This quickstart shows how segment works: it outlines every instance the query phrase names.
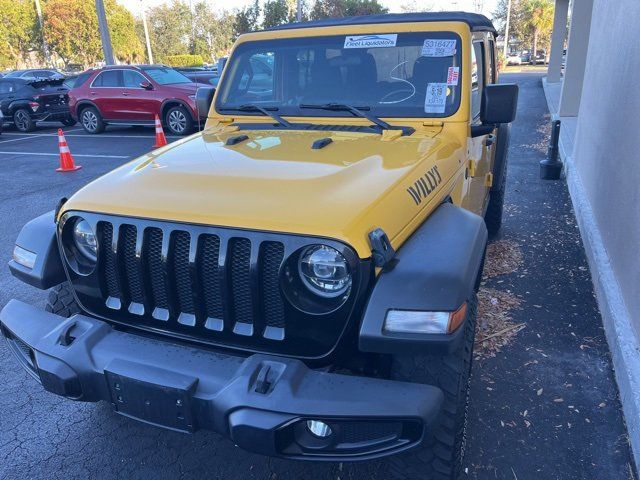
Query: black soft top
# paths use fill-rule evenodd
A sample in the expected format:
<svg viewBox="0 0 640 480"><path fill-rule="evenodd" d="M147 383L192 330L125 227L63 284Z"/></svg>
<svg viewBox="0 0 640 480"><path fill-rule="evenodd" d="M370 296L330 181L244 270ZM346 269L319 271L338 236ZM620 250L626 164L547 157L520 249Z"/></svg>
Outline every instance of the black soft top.
<svg viewBox="0 0 640 480"><path fill-rule="evenodd" d="M348 17L334 18L303 22L296 22L285 24L267 29L268 31L320 27L391 23L430 22L462 22L467 24L472 31L486 31L497 34L493 24L486 16L479 14L464 12L427 12L423 13L401 13L368 15Z"/></svg>

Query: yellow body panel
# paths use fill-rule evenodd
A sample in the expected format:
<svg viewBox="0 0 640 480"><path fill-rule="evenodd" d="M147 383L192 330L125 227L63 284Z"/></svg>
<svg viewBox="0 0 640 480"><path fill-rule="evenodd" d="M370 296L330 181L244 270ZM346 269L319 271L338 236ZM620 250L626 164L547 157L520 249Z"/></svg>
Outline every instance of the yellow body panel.
<svg viewBox="0 0 640 480"><path fill-rule="evenodd" d="M462 92L460 109L446 119L386 118L389 123L412 126L417 130L410 136L286 129L242 130L250 139L232 146L224 145L227 138L238 134L237 128L229 125L232 121L272 124L272 120L263 116L232 116L219 114L212 105L205 130L126 164L83 188L64 205L63 211L74 210L220 226L291 233L334 238L349 243L363 259L372 255L367 233L378 227L386 231L395 249L402 244L440 202L450 196L454 202L480 213L486 196L469 196L480 183L486 195L484 168L475 169L477 182L467 174L468 161L473 153L483 156L484 147L469 138L470 78L469 74L461 76ZM454 22L433 22L312 28L254 33L242 36L238 43L266 38L417 31L454 31L461 37L463 46L463 72L470 72L470 54L471 34L466 24ZM288 121L357 125L369 125L370 121L349 117L287 117ZM313 141L329 136L334 141L324 149L312 150Z"/></svg>

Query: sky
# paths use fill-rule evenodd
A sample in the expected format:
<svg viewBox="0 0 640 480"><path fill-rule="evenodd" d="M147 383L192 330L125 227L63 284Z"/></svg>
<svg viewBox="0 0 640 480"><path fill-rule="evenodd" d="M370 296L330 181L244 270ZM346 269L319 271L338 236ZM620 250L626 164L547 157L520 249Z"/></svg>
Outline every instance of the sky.
<svg viewBox="0 0 640 480"><path fill-rule="evenodd" d="M482 12L490 18L498 0L380 0L381 3L388 8L390 12L401 12L404 5L414 5L418 7L425 6L434 11L449 10L460 10L472 12L476 11L474 5L478 3L482 4ZM144 8L147 8L168 2L170 0L116 0L121 4L125 6L135 14L139 14ZM241 8L251 3L253 0L205 0L215 8L222 9L228 9Z"/></svg>

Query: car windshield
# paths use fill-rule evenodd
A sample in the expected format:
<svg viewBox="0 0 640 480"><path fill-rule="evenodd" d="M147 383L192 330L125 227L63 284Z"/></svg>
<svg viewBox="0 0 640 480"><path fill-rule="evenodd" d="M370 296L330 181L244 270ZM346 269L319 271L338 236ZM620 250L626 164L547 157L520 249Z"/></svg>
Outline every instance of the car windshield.
<svg viewBox="0 0 640 480"><path fill-rule="evenodd" d="M191 80L179 72L171 68L165 67L142 67L142 70L146 72L155 82L162 85L175 84L192 83Z"/></svg>
<svg viewBox="0 0 640 480"><path fill-rule="evenodd" d="M248 104L276 108L280 115L319 116L351 116L352 112L342 109L311 109L308 105L347 104L380 117L446 117L456 112L460 102L461 60L461 40L454 32L409 32L411 33L308 37L246 42L238 46L224 70L229 70L221 82L216 102L216 110L224 111ZM237 114L252 115L246 111Z"/></svg>

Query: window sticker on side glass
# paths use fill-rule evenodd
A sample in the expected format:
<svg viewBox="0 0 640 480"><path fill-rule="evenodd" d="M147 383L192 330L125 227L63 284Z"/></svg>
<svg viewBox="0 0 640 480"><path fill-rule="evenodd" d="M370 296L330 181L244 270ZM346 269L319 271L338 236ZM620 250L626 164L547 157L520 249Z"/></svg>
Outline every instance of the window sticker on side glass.
<svg viewBox="0 0 640 480"><path fill-rule="evenodd" d="M344 47L345 49L360 48L371 48L392 47L396 47L397 34L372 34L368 35L350 36L345 37Z"/></svg>
<svg viewBox="0 0 640 480"><path fill-rule="evenodd" d="M455 86L458 85L459 77L459 67L449 67L448 70L447 81L447 85Z"/></svg>
<svg viewBox="0 0 640 480"><path fill-rule="evenodd" d="M456 54L456 39L428 39L424 41L421 55L428 57L448 57Z"/></svg>
<svg viewBox="0 0 640 480"><path fill-rule="evenodd" d="M447 90L447 83L429 83L427 87L425 102L424 107L425 113L445 113Z"/></svg>

